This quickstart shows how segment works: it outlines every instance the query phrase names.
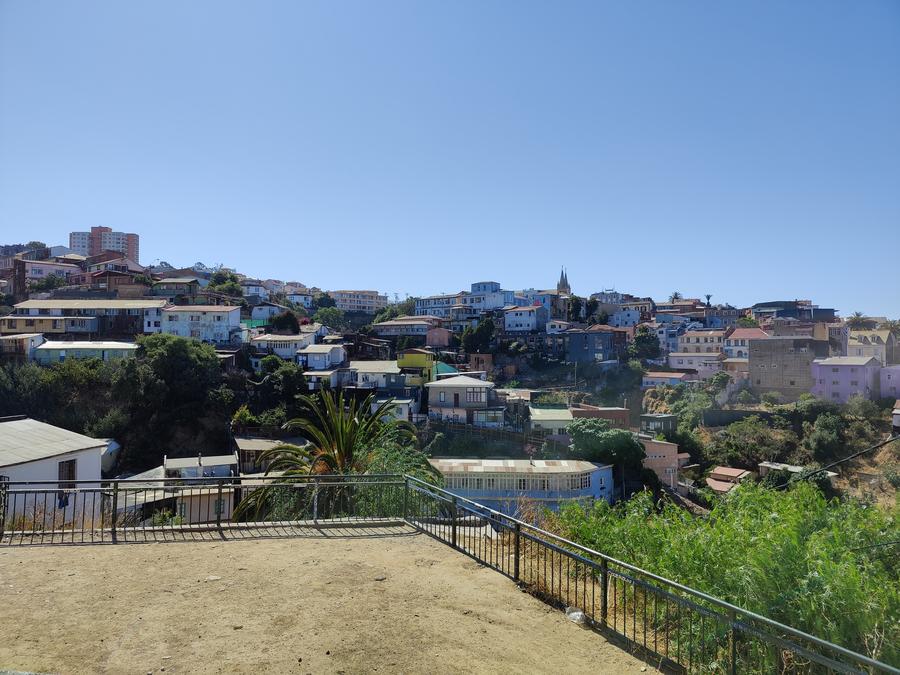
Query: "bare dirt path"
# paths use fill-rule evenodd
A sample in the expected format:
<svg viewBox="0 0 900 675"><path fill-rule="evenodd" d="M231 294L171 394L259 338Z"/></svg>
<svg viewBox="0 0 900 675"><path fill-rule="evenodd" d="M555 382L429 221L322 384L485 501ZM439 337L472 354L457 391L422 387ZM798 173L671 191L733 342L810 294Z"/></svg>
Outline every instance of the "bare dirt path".
<svg viewBox="0 0 900 675"><path fill-rule="evenodd" d="M654 670L618 647L568 621L562 613L519 591L509 580L423 535L403 535L79 546L25 547L0 550L0 669L69 673L100 672L144 673L157 672L328 672L633 673Z"/></svg>

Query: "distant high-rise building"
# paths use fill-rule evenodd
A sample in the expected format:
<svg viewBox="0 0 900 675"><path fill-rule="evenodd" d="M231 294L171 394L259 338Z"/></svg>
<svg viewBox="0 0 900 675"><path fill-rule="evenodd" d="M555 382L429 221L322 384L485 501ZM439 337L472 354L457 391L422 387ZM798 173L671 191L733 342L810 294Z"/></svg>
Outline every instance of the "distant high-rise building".
<svg viewBox="0 0 900 675"><path fill-rule="evenodd" d="M124 256L137 263L139 262L139 236L133 233L115 232L109 227L92 227L89 232L71 232L69 236L69 247L76 253L86 256L94 256L105 250L120 251Z"/></svg>

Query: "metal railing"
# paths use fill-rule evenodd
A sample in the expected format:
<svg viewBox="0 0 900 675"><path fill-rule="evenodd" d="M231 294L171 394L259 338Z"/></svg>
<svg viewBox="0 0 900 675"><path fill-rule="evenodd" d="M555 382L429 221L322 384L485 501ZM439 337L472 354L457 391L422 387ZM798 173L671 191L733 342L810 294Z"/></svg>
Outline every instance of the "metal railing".
<svg viewBox="0 0 900 675"><path fill-rule="evenodd" d="M623 639L653 663L682 672L739 673L900 673L893 667L592 550L494 510L408 476L406 522L506 576L552 606L583 612L585 623L605 634Z"/></svg>
<svg viewBox="0 0 900 675"><path fill-rule="evenodd" d="M49 482L20 483L0 480L0 544L110 543L184 538L297 535L313 533L323 528L373 526L411 526L504 575L550 605L582 612L586 625L626 644L651 663L680 672L746 673L900 673L900 670L613 558L412 477L395 475L265 477Z"/></svg>
<svg viewBox="0 0 900 675"><path fill-rule="evenodd" d="M296 477L260 476L233 478L126 479L107 481L44 481L0 483L0 545L79 543L164 540L186 535L267 533L296 534L313 528L347 526L403 524L402 507L405 485L402 476L363 475L359 476L300 476Z"/></svg>

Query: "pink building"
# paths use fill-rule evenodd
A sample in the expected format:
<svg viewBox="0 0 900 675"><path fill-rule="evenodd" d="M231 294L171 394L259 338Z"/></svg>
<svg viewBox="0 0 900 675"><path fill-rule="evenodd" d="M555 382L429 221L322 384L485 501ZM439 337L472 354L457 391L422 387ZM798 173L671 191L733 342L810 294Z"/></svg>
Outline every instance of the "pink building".
<svg viewBox="0 0 900 675"><path fill-rule="evenodd" d="M689 453L679 451L679 446L674 443L655 439L646 434L639 434L639 440L644 446L646 456L642 463L644 467L653 470L663 484L676 490L679 478L679 470L689 462Z"/></svg>
<svg viewBox="0 0 900 675"><path fill-rule="evenodd" d="M813 382L811 393L818 398L844 404L855 394L870 399L880 398L880 377L881 363L874 357L847 356L849 357L834 357L814 360L811 365Z"/></svg>

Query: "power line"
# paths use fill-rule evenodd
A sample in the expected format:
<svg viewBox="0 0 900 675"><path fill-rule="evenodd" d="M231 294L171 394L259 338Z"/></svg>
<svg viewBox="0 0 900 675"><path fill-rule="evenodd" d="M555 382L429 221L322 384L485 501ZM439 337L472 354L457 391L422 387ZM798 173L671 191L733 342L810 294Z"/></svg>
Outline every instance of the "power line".
<svg viewBox="0 0 900 675"><path fill-rule="evenodd" d="M900 544L900 540L891 541L874 544L852 548L848 550L854 551L880 547L889 546L893 545Z"/></svg>
<svg viewBox="0 0 900 675"><path fill-rule="evenodd" d="M878 449L895 441L900 440L900 435L895 435L875 445L865 449L804 475L799 475L791 478L787 481L774 489L781 489L786 487L792 483L801 480L805 480L828 470L833 467L853 459L864 454Z"/></svg>

